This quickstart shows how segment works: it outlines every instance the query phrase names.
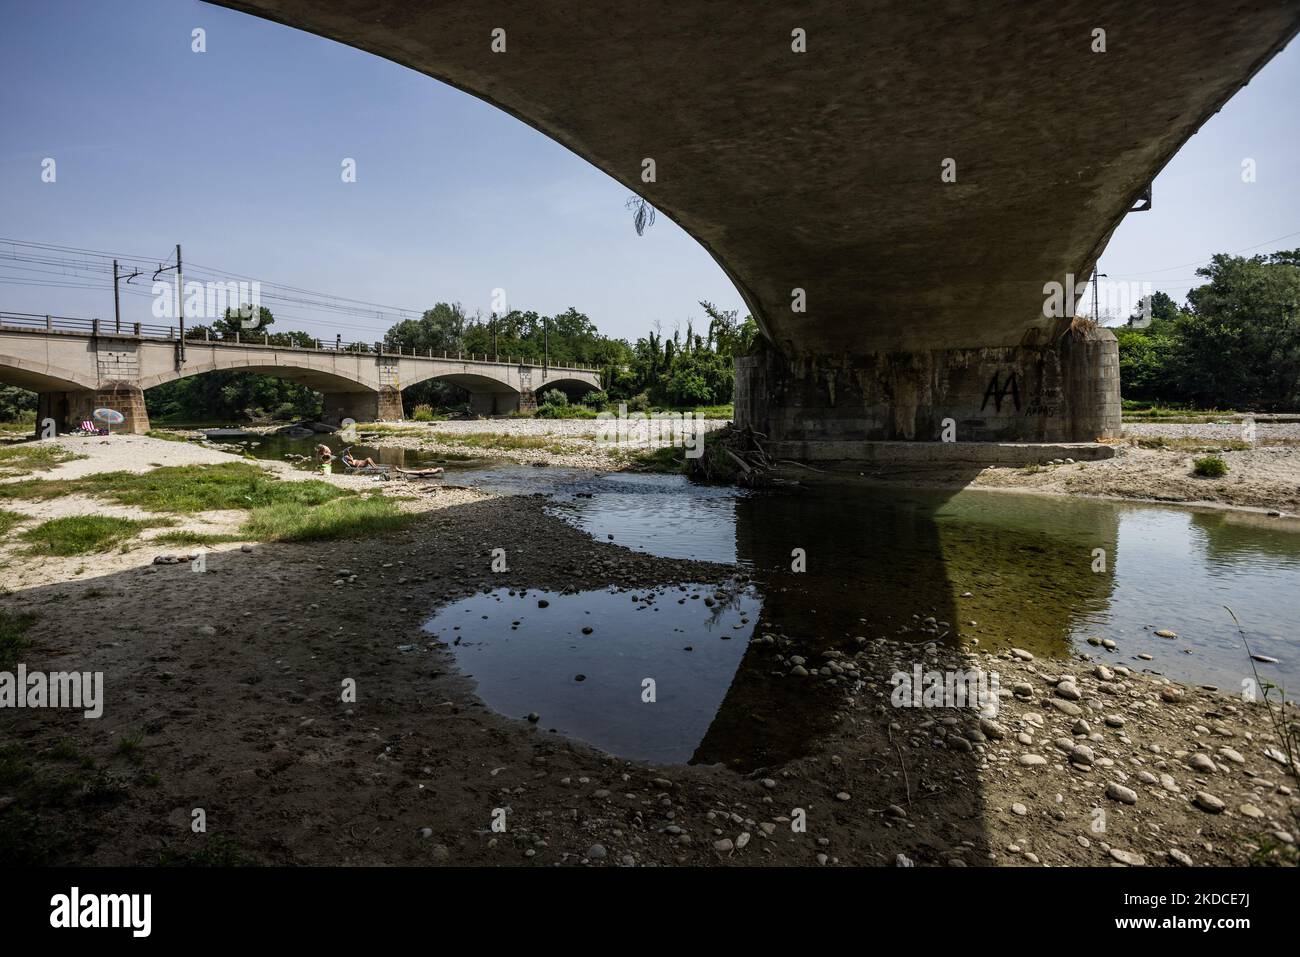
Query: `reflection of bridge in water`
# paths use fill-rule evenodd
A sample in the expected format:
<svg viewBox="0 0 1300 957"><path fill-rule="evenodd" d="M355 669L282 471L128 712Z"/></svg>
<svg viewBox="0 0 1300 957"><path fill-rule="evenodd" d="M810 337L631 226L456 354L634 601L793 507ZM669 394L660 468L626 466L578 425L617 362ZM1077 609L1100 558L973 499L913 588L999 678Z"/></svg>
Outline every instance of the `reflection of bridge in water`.
<svg viewBox="0 0 1300 957"><path fill-rule="evenodd" d="M790 678L789 655L801 655L811 668L822 666L828 650L853 655L860 647L855 638L900 640L920 647L939 636L917 630L914 615L948 623L948 643L978 637L977 651L997 650L1014 645L1060 659L1069 653L1073 628L1082 619L1105 608L1110 598L1119 527L1117 512L1084 503L984 494L953 499L949 493L840 487L815 489L804 495L750 496L736 501L737 559L750 564L764 600L754 636L693 759L697 763L723 762L740 769L772 766L804 752L838 719L848 681L829 687L820 678ZM790 570L793 548L806 550L807 570L798 574ZM1104 549L1109 560L1104 572L1093 572L1093 548ZM787 649L762 642L763 635L787 636L795 640ZM906 671L918 660L903 653L898 663ZM864 675L884 689L890 675ZM786 663L774 659L783 650Z"/></svg>
<svg viewBox="0 0 1300 957"><path fill-rule="evenodd" d="M182 339L176 327L0 312L0 382L38 392L38 422L51 417L60 429L74 427L99 407L116 409L126 418L120 430L139 433L149 430L143 390L181 378L218 370L258 373L296 381L324 394L324 419L337 423L346 417L362 422L402 418L401 390L421 382L439 379L469 392L471 413L486 415L507 413L535 405L535 395L546 389L558 389L572 396L601 387L599 370L589 367L557 367L518 360L385 349L382 343L316 342L314 347L290 343L288 336L251 331L220 340L189 335Z"/></svg>

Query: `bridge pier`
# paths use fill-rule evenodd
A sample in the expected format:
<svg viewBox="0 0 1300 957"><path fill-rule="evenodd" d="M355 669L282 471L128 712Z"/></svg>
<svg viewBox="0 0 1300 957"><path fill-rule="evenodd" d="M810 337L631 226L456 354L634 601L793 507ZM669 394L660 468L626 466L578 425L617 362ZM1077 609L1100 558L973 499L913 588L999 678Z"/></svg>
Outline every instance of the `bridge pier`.
<svg viewBox="0 0 1300 957"><path fill-rule="evenodd" d="M92 420L94 410L100 408L114 409L124 415L124 423L112 427L112 432L119 433L145 434L150 427L142 389L132 383L108 382L93 390L38 392L37 433L46 417L54 420L60 433L79 428L83 421ZM99 427L107 427L101 422L94 422Z"/></svg>
<svg viewBox="0 0 1300 957"><path fill-rule="evenodd" d="M327 392L323 394L322 421L337 426L345 419L350 418L357 422L390 421L403 419L403 410L400 390L390 387L383 387L379 391L355 392Z"/></svg>
<svg viewBox="0 0 1300 957"><path fill-rule="evenodd" d="M471 414L485 416L504 415L518 410L520 406L519 395L514 393L470 392L469 397L469 409Z"/></svg>
<svg viewBox="0 0 1300 957"><path fill-rule="evenodd" d="M1022 345L787 358L769 347L755 355L736 359L735 421L764 434L785 458L818 458L818 442L842 455L843 441L943 441L949 419L951 439L958 442L1090 442L1121 434L1118 353L1115 336L1104 328L1072 329L1067 325L1054 333L1031 333Z"/></svg>

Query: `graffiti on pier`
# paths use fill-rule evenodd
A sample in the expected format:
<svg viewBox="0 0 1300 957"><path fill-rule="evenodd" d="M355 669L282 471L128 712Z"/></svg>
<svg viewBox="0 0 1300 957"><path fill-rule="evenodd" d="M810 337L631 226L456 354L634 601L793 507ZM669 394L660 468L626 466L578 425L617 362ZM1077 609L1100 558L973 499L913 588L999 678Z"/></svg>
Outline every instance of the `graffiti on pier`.
<svg viewBox="0 0 1300 957"><path fill-rule="evenodd" d="M986 408L991 399L994 403L996 412L1001 412L1004 401L1009 395L1013 402L1015 410L1019 413L1021 406L1021 400L1017 377L1015 372L1010 373L1005 382L1001 382L999 373L995 372L989 382L984 393L981 411Z"/></svg>

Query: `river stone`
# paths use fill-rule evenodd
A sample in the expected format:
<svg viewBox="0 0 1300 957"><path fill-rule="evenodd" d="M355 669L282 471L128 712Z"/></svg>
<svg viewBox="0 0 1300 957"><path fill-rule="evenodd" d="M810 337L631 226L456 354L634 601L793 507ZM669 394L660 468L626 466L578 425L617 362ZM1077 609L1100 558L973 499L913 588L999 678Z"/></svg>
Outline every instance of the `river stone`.
<svg viewBox="0 0 1300 957"><path fill-rule="evenodd" d="M1109 782L1105 791L1107 797L1122 803L1133 805L1137 803L1138 796L1135 791L1116 782Z"/></svg>
<svg viewBox="0 0 1300 957"><path fill-rule="evenodd" d="M1156 636L1169 639L1174 639L1178 637L1177 633L1171 630L1165 629L1155 631Z"/></svg>
<svg viewBox="0 0 1300 957"><path fill-rule="evenodd" d="M602 845L597 843L591 846L586 853L587 859L596 860L604 859L607 855L607 849Z"/></svg>
<svg viewBox="0 0 1300 957"><path fill-rule="evenodd" d="M1208 792L1203 791L1199 791L1195 793L1194 802L1201 809L1209 813L1221 813L1225 807L1225 802Z"/></svg>
<svg viewBox="0 0 1300 957"><path fill-rule="evenodd" d="M1075 722L1072 728L1072 733L1078 735L1089 735L1092 729L1086 719L1081 718Z"/></svg>
<svg viewBox="0 0 1300 957"><path fill-rule="evenodd" d="M1010 649L1010 654L1016 659L1027 662L1034 661L1034 655L1026 650L1015 648Z"/></svg>
<svg viewBox="0 0 1300 957"><path fill-rule="evenodd" d="M1027 753L1019 756L1019 763L1024 766L1040 766L1048 763L1046 758L1038 754Z"/></svg>
<svg viewBox="0 0 1300 957"><path fill-rule="evenodd" d="M1180 689L1170 686L1163 686L1160 691L1160 697L1164 702L1174 704L1181 703L1185 697L1183 693Z"/></svg>
<svg viewBox="0 0 1300 957"><path fill-rule="evenodd" d="M729 853L735 848L732 840L728 838L724 838L719 840L714 841L713 846L718 853Z"/></svg>
<svg viewBox="0 0 1300 957"><path fill-rule="evenodd" d="M1110 855L1114 860L1127 866L1144 866L1146 862L1144 857L1139 854L1115 848L1111 848Z"/></svg>
<svg viewBox="0 0 1300 957"><path fill-rule="evenodd" d="M1239 812L1246 817L1254 819L1260 819L1265 816L1263 811L1254 805L1248 803L1242 804L1239 808Z"/></svg>
<svg viewBox="0 0 1300 957"><path fill-rule="evenodd" d="M1028 812L1026 806L1023 804L1018 802L1011 805L1011 811L1018 816L1026 816Z"/></svg>
<svg viewBox="0 0 1300 957"><path fill-rule="evenodd" d="M1195 770L1205 773L1217 773L1217 767L1211 758L1202 752L1196 752L1189 757L1188 762L1189 766Z"/></svg>
<svg viewBox="0 0 1300 957"><path fill-rule="evenodd" d="M1091 748L1085 745L1079 744L1073 746L1069 754L1069 758L1071 762L1092 766L1095 762L1095 755Z"/></svg>
<svg viewBox="0 0 1300 957"><path fill-rule="evenodd" d="M988 738L992 740L1002 740L1005 736L1005 730L1002 726L987 718L981 718L979 721L979 728L984 734Z"/></svg>
<svg viewBox="0 0 1300 957"><path fill-rule="evenodd" d="M1167 855L1169 859L1183 866L1193 866L1193 861L1186 853L1176 848L1172 848L1167 851Z"/></svg>
<svg viewBox="0 0 1300 957"><path fill-rule="evenodd" d="M1081 699L1082 695L1076 685L1072 682L1063 681L1056 686L1055 691L1058 696L1069 701L1077 701Z"/></svg>
<svg viewBox="0 0 1300 957"><path fill-rule="evenodd" d="M1068 716L1077 718L1082 716L1083 712L1079 706L1070 701L1055 699L1051 699L1050 704L1062 713Z"/></svg>
<svg viewBox="0 0 1300 957"><path fill-rule="evenodd" d="M1103 639L1101 643L1103 647L1109 650L1115 650L1117 646L1116 642L1111 639Z"/></svg>
<svg viewBox="0 0 1300 957"><path fill-rule="evenodd" d="M1012 692L1016 697L1025 698L1032 698L1034 693L1033 686L1026 682L1016 682L1012 687Z"/></svg>
<svg viewBox="0 0 1300 957"><path fill-rule="evenodd" d="M1218 750L1218 754L1235 764L1245 764L1244 756L1232 748L1223 747Z"/></svg>

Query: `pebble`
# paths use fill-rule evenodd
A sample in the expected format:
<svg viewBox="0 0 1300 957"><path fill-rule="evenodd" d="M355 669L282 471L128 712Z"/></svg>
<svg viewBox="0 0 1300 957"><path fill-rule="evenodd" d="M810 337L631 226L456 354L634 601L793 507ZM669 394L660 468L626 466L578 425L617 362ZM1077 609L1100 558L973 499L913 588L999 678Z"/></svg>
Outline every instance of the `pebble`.
<svg viewBox="0 0 1300 957"><path fill-rule="evenodd" d="M1111 848L1109 854L1117 862L1130 866L1144 866L1146 862L1144 857L1139 854L1115 848Z"/></svg>
<svg viewBox="0 0 1300 957"><path fill-rule="evenodd" d="M1211 758L1202 752L1196 752L1189 757L1188 762L1189 766L1195 770L1205 773L1217 773L1217 767Z"/></svg>
<svg viewBox="0 0 1300 957"><path fill-rule="evenodd" d="M1030 753L1019 755L1019 763L1024 766L1040 766L1048 763L1046 758L1040 755Z"/></svg>
<svg viewBox="0 0 1300 957"><path fill-rule="evenodd" d="M1186 853L1176 848L1171 848L1166 852L1169 859L1183 866L1193 866L1193 861Z"/></svg>
<svg viewBox="0 0 1300 957"><path fill-rule="evenodd" d="M1225 802L1219 798L1208 792L1203 791L1199 791L1195 793L1194 802L1201 809L1209 813L1221 813L1225 807Z"/></svg>
<svg viewBox="0 0 1300 957"><path fill-rule="evenodd" d="M734 848L734 844L732 840L728 838L724 838L713 842L714 850L720 853L730 853Z"/></svg>
<svg viewBox="0 0 1300 957"><path fill-rule="evenodd" d="M1156 636L1169 639L1174 639L1178 637L1177 633L1171 630L1165 629L1155 631Z"/></svg>
<svg viewBox="0 0 1300 957"><path fill-rule="evenodd" d="M1019 802L1011 804L1011 811L1018 816L1027 816L1028 811L1025 805Z"/></svg>
<svg viewBox="0 0 1300 957"><path fill-rule="evenodd" d="M602 845L598 843L592 845L588 850L585 855L588 859L595 860L604 859L607 855L607 849Z"/></svg>
<svg viewBox="0 0 1300 957"><path fill-rule="evenodd" d="M1116 782L1111 782L1107 785L1105 793L1107 797L1131 805L1136 804L1138 797L1135 791Z"/></svg>

